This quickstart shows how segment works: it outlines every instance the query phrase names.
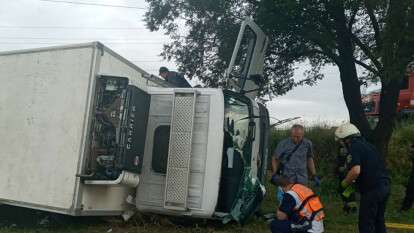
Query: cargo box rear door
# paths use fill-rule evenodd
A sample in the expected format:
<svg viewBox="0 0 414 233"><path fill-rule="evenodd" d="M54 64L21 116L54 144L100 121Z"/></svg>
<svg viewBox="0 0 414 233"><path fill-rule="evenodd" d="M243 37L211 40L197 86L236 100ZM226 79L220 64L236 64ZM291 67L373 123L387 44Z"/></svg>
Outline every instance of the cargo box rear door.
<svg viewBox="0 0 414 233"><path fill-rule="evenodd" d="M65 213L72 213L74 206L77 186L79 181L76 176L81 158L84 152L88 113L93 83L92 77L95 58L95 50L93 44L76 47L67 47L33 50L11 53L0 53L0 153L0 202L50 211Z"/></svg>

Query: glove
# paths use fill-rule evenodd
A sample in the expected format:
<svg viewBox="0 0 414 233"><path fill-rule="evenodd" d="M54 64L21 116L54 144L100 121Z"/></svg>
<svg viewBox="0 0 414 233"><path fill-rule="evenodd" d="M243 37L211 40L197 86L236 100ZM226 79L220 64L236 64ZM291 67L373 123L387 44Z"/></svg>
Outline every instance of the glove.
<svg viewBox="0 0 414 233"><path fill-rule="evenodd" d="M349 185L349 186L345 188L346 189L342 192L342 196L345 198L349 198L352 194L356 192L356 189L354 185Z"/></svg>
<svg viewBox="0 0 414 233"><path fill-rule="evenodd" d="M341 185L341 187L345 190L349 185L350 184L346 184L348 183L344 180L342 180Z"/></svg>
<svg viewBox="0 0 414 233"><path fill-rule="evenodd" d="M314 176L313 180L315 184L316 187L320 187L321 185L321 181L320 177L316 176Z"/></svg>

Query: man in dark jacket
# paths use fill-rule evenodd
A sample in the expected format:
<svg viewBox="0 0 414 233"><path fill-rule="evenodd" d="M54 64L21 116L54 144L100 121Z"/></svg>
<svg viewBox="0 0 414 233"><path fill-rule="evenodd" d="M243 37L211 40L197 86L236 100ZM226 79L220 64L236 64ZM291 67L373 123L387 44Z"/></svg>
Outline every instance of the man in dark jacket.
<svg viewBox="0 0 414 233"><path fill-rule="evenodd" d="M414 201L414 145L413 143L410 147L409 151L411 160L412 162L412 166L410 175L406 189L406 193L401 208L402 211L406 211L410 209L411 208Z"/></svg>
<svg viewBox="0 0 414 233"><path fill-rule="evenodd" d="M386 233L384 214L386 204L390 191L390 179L383 160L376 148L365 140L361 135L359 130L352 124L348 123L341 126L335 131L335 137L348 151L351 156L350 168L345 178L340 184L347 194L346 190L352 188L355 183L361 195L358 227L360 233Z"/></svg>
<svg viewBox="0 0 414 233"><path fill-rule="evenodd" d="M165 67L160 67L159 71L159 75L163 78L169 83L173 85L174 87L191 88L191 86L183 76L181 73L170 71Z"/></svg>

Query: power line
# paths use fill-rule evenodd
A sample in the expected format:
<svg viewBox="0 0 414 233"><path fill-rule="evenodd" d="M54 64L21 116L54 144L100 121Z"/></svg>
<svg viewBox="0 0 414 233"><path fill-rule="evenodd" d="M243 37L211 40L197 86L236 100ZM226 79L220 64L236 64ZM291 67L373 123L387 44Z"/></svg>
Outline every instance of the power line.
<svg viewBox="0 0 414 233"><path fill-rule="evenodd" d="M129 60L132 62L140 62L149 63L162 62L166 62L162 60Z"/></svg>
<svg viewBox="0 0 414 233"><path fill-rule="evenodd" d="M142 7L133 6L119 5L103 4L97 3L89 3L72 1L56 0L38 0L41 1L57 3L61 3L77 5L81 5L98 6L109 7L120 8L135 9L146 10L146 8Z"/></svg>
<svg viewBox="0 0 414 233"><path fill-rule="evenodd" d="M0 40L0 44L35 44L50 44L48 45L62 44L62 42L1 42ZM104 41L105 44L140 44L162 44L163 42L146 41L138 42L106 42ZM66 43L68 42L63 42ZM70 41L69 42L70 44Z"/></svg>
<svg viewBox="0 0 414 233"><path fill-rule="evenodd" d="M107 40L122 42L140 42L140 40L145 39L147 39L153 41L153 39L168 39L164 37L139 38L95 38L68 38L48 37L0 37L0 39L7 40L12 39L12 40L16 39L21 40L65 40L63 41L70 40L104 40L109 41ZM162 42L164 41L159 41Z"/></svg>
<svg viewBox="0 0 414 233"><path fill-rule="evenodd" d="M14 26L0 25L0 29L71 29L90 30L145 30L148 28L142 27L90 27L70 26Z"/></svg>

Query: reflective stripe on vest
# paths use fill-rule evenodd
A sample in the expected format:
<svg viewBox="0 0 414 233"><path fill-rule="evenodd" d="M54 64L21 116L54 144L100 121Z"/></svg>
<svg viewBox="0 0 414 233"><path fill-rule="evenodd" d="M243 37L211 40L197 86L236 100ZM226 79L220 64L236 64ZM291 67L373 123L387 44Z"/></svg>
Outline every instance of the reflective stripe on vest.
<svg viewBox="0 0 414 233"><path fill-rule="evenodd" d="M292 186L291 190L286 193L288 193L295 199L296 203L295 210L299 215L299 216L303 218L306 217L309 221L312 217L312 213L313 215L316 211L317 212L314 218L314 220L318 221L322 220L325 216L324 217L324 212L322 211L323 207L319 197L314 194L312 190L303 185L299 184L296 184ZM305 204L301 210L299 210L303 203L306 199L310 199Z"/></svg>

